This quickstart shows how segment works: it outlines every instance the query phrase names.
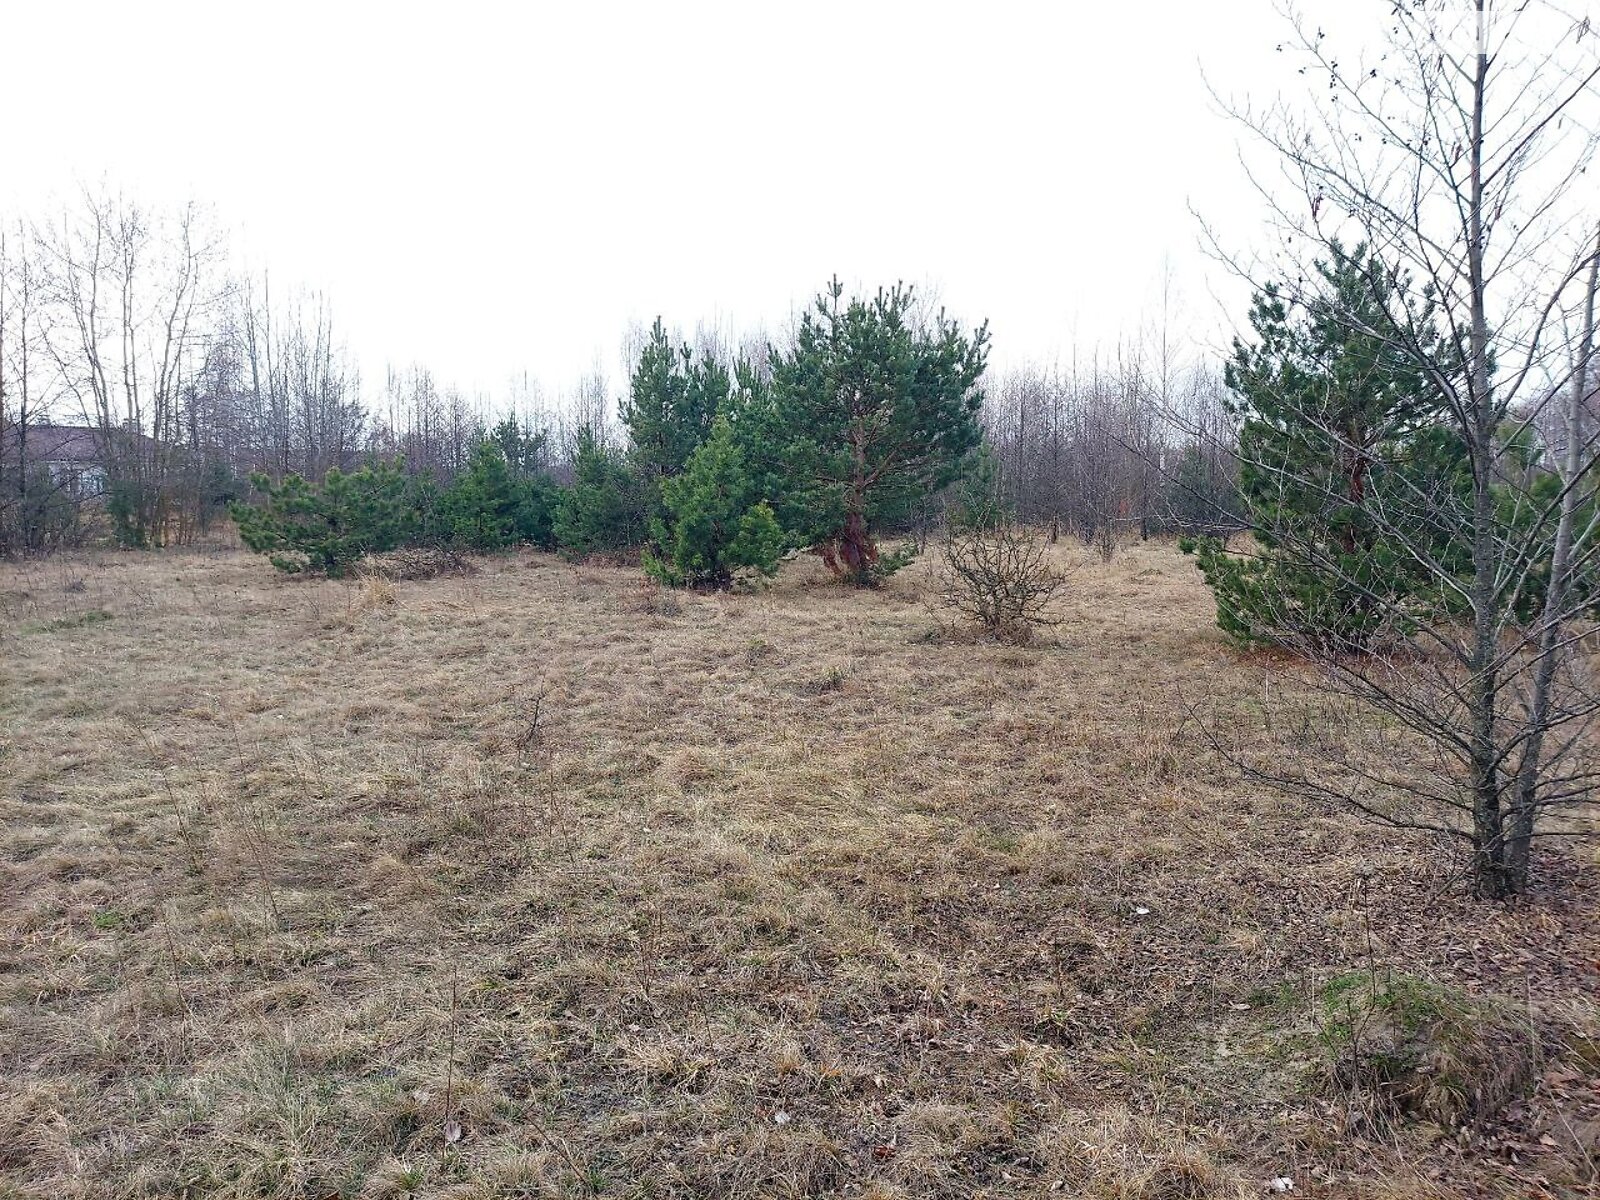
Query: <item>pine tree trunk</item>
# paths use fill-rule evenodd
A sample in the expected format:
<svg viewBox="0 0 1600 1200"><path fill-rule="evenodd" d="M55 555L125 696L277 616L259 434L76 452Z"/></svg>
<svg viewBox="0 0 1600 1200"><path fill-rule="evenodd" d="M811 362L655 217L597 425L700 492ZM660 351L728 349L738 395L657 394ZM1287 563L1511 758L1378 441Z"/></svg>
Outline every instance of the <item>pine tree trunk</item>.
<svg viewBox="0 0 1600 1200"><path fill-rule="evenodd" d="M835 541L833 567L842 578L860 587L870 582L872 569L878 561L878 550L868 528L864 513L853 510L847 514L845 523Z"/></svg>
<svg viewBox="0 0 1600 1200"><path fill-rule="evenodd" d="M865 495L868 479L865 445L866 435L859 423L852 433L853 455L853 477L845 496L845 520L833 543L824 554L825 561L839 577L857 586L866 586L872 582L872 569L878 561L878 550L868 528L865 512Z"/></svg>

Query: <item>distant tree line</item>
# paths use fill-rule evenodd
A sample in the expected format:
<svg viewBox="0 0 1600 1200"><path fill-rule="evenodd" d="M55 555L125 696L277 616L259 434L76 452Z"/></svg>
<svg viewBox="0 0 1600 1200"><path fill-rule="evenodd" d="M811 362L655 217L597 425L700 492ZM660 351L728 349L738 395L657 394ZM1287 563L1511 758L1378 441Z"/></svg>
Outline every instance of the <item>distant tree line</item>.
<svg viewBox="0 0 1600 1200"><path fill-rule="evenodd" d="M245 278L230 271L221 243L193 208L158 213L118 195L90 191L51 220L0 222L0 554L44 552L101 533L131 547L186 544L208 532L261 474L278 486L291 475L320 482L331 468L350 473L378 458L444 486L468 468L474 452L509 410L520 427L541 430L539 469L561 475L574 458L583 427L604 430L608 403L604 379L587 378L564 403L548 404L530 380L515 380L495 414L487 400L441 385L422 365L389 371L374 394L341 341L332 306L320 295L275 291L267 277ZM51 439L31 434L51 425L91 430L97 464L93 491L50 461Z"/></svg>
<svg viewBox="0 0 1600 1200"><path fill-rule="evenodd" d="M989 341L985 327L969 333L943 314L920 311L913 290L899 286L854 299L834 280L800 320L792 340L730 363L672 339L658 320L641 346L620 415L626 438L610 439L597 421L578 428L566 470L558 475L548 449L553 434L509 419L465 437L464 463L449 480L376 453L356 471L332 466L316 481L291 472L278 481L259 471L251 479L259 501L232 506L244 541L284 569L343 573L362 555L420 542L447 541L484 551L527 542L579 557L638 554L645 571L670 586L727 587L740 572L771 574L785 549L813 549L840 579L858 585L874 584L909 561L910 549L884 550L881 538L908 529L926 503L972 472L982 450L981 387Z"/></svg>
<svg viewBox="0 0 1600 1200"><path fill-rule="evenodd" d="M1238 475L1234 439L1238 423L1220 378L1203 367L1181 370L1170 362L1144 360L1134 347L1112 361L1069 370L1026 368L1003 374L991 387L984 411L985 432L996 459L999 492L1008 508L1024 521L1068 531L1109 558L1120 539L1166 533L1201 533L1227 536L1245 525L1237 496Z"/></svg>
<svg viewBox="0 0 1600 1200"><path fill-rule="evenodd" d="M721 416L730 428L722 438L791 543L807 539L841 574L861 581L885 572L875 532L924 534L940 518L946 490L986 439L1009 511L1110 549L1116 537L1180 528L1214 531L1227 525L1233 466L1215 438L1173 438L1162 408L1176 400L1206 404L1205 379L1128 365L1071 374L1017 370L983 384L988 332L962 334L903 289L854 303L833 288L779 346L756 339L733 351L713 337L676 345L659 326L633 339L629 387L619 406L598 373L551 401L524 377L495 403L440 384L425 366L390 369L376 389L364 386L327 299L230 273L223 247L194 209L155 213L118 195L89 192L53 220L9 223L0 233L0 553L38 553L104 533L129 547L183 544L203 536L241 500L269 501L285 487L318 489L333 469L346 478L381 460L442 496L513 426L528 449L507 471L572 491L563 508L547 496L553 538L574 553L650 548L663 575L679 575L673 507L689 504L684 485L668 488ZM100 470L93 496L51 469L32 430L51 423L93 430ZM926 452L908 454L904 420L942 422ZM914 402L884 408L885 390ZM832 402L855 386L854 408Z"/></svg>

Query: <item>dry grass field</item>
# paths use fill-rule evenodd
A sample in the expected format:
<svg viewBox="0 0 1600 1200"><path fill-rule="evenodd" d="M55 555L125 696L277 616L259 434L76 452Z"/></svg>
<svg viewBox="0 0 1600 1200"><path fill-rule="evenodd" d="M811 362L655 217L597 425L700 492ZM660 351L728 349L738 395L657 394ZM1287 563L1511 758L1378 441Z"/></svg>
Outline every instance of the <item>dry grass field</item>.
<svg viewBox="0 0 1600 1200"><path fill-rule="evenodd" d="M1075 568L1055 630L1029 649L935 637L926 564L872 594L841 591L803 559L760 595L677 595L644 588L634 570L574 566L534 553L480 561L473 576L395 583L291 580L241 552L82 555L0 570L0 1195L50 1197L1062 1196L1183 1200L1272 1194L1381 1198L1595 1196L1600 1132L1600 874L1591 845L1546 852L1540 894L1517 908L1475 905L1450 884L1455 861L1438 847L1252 787L1215 751L1192 708L1271 754L1262 714L1274 695L1305 686L1296 665L1238 653L1222 641L1192 562L1154 542ZM1456 1130L1364 1110L1329 1058L1327 997L1355 971L1413 974L1496 1001L1512 1032L1477 1060L1466 1091L1524 1061L1527 1098Z"/></svg>

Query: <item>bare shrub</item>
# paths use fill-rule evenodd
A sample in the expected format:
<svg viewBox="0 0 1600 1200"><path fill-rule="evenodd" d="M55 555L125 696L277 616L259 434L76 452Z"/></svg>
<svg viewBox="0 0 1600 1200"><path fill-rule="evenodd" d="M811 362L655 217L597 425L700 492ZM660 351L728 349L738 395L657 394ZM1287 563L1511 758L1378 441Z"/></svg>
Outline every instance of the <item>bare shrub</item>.
<svg viewBox="0 0 1600 1200"><path fill-rule="evenodd" d="M1090 527L1086 527L1083 533L1085 545L1099 555L1101 561L1109 563L1116 553L1118 542L1116 526L1108 520Z"/></svg>
<svg viewBox="0 0 1600 1200"><path fill-rule="evenodd" d="M943 604L990 635L1004 641L1028 642L1038 626L1048 623L1048 606L1065 582L1064 576L1049 561L1047 544L1030 529L1014 524L949 531L942 543L938 593Z"/></svg>

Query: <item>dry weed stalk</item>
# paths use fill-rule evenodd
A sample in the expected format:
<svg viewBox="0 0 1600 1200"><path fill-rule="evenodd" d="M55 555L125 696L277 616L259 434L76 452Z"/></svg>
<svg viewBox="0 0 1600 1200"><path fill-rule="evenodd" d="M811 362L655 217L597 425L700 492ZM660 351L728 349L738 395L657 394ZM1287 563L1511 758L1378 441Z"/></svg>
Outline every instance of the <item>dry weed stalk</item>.
<svg viewBox="0 0 1600 1200"><path fill-rule="evenodd" d="M275 928L282 925L270 863L273 848L265 814L259 805L250 804L241 796L234 796L231 800L224 802L223 809L233 819L234 827L241 838L255 870L265 913L270 916L271 925Z"/></svg>
<svg viewBox="0 0 1600 1200"><path fill-rule="evenodd" d="M444 1119L441 1131L442 1138L441 1157L448 1154L451 1147L461 1140L462 1132L461 1125L454 1119L454 1079L459 1009L459 977L457 968L452 965L449 1019L447 1071L444 1105Z"/></svg>
<svg viewBox="0 0 1600 1200"><path fill-rule="evenodd" d="M548 695L548 689L541 689L532 699L531 706L524 719L522 729L519 733L515 743L519 768L528 769L532 764L532 756L537 749L542 752L543 732L541 725L545 701Z"/></svg>
<svg viewBox="0 0 1600 1200"><path fill-rule="evenodd" d="M223 803L222 807L242 839L248 854L255 868L265 910L273 927L282 925L270 863L274 849L265 811L260 805L248 803L242 790L251 773L245 754L242 734L235 712L219 699L218 708L227 719L232 737L232 746L238 770L237 787Z"/></svg>
<svg viewBox="0 0 1600 1200"><path fill-rule="evenodd" d="M555 781L555 751L549 740L546 719L549 688L541 688L534 696L514 743L519 771L532 780L533 787L542 793L548 826L557 834L570 861L576 865L578 859L578 838L572 824L565 800ZM519 789L518 796L525 795L525 790Z"/></svg>
<svg viewBox="0 0 1600 1200"><path fill-rule="evenodd" d="M180 962L171 928L173 911L170 899L161 905L161 923L164 943L167 953L175 991L186 1014L192 1011L182 982Z"/></svg>
<svg viewBox="0 0 1600 1200"><path fill-rule="evenodd" d="M184 806L177 796L166 767L161 761L156 746L146 731L135 726L135 731L145 746L162 782L163 789L174 816L181 841L184 845L189 868L193 874L200 875L203 871L204 857L191 821L187 817Z"/></svg>

